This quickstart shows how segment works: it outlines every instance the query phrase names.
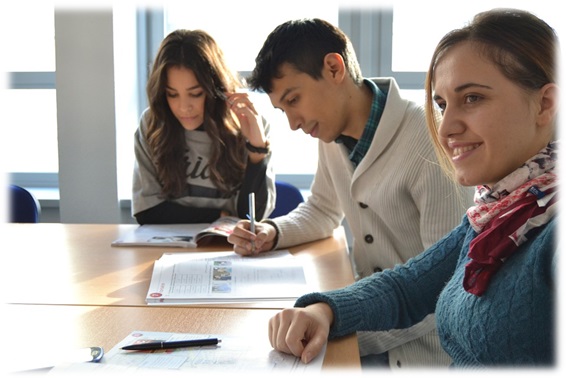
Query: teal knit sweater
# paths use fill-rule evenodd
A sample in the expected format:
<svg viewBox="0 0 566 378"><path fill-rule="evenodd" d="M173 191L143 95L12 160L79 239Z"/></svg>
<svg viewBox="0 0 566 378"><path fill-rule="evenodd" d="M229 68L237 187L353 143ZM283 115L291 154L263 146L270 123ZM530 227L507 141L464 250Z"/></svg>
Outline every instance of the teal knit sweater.
<svg viewBox="0 0 566 378"><path fill-rule="evenodd" d="M327 302L334 312L334 321L330 331L330 339L359 331L405 328L417 323L427 315L436 312L437 327L443 348L452 358L455 367L535 365L550 366L554 363L554 344L555 272L556 268L555 239L556 218L547 224L536 237L520 246L492 278L486 292L479 297L465 291L462 283L470 241L477 235L465 217L462 223L449 234L422 254L401 265L363 279L348 287L330 292L308 294L298 299L295 307L303 307L316 302Z"/></svg>

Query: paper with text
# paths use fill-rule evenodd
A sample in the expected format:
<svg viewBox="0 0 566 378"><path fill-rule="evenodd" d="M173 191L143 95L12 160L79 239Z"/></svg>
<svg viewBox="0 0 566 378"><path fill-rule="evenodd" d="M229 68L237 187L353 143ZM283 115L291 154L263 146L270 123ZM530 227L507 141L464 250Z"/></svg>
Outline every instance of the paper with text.
<svg viewBox="0 0 566 378"><path fill-rule="evenodd" d="M226 303L262 300L293 300L309 291L301 262L286 250L279 250L252 257L244 257L232 252L176 253L164 253L160 259L155 262L151 281L146 300L147 304L167 304Z"/></svg>

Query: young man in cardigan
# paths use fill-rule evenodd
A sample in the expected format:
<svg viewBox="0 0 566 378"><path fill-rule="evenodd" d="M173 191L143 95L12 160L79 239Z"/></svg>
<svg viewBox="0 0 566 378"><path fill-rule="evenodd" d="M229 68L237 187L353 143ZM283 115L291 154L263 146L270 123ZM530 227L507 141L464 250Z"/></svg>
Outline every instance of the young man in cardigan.
<svg viewBox="0 0 566 378"><path fill-rule="evenodd" d="M274 249L285 248L330 236L345 218L353 234L352 254L358 279L406 261L423 251L460 223L465 211L464 199L473 197L462 193L447 177L438 165L428 134L423 107L403 98L393 78L363 78L350 40L340 29L321 19L289 21L279 26L269 35L256 59L256 66L248 82L252 88L266 92L274 107L281 109L287 116L292 130L300 130L320 140L318 166L311 188L311 197L288 215L255 223L255 235L249 231L249 222L241 221L229 239L238 254L251 255ZM440 346L433 315L409 329L358 334L362 361L380 360L392 367L449 366L450 359Z"/></svg>

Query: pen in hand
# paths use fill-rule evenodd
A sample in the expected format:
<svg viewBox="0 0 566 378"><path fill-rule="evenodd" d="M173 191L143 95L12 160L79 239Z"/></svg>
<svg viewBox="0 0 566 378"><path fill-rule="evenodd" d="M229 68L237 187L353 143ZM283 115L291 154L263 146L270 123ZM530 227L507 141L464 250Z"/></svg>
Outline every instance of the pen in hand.
<svg viewBox="0 0 566 378"><path fill-rule="evenodd" d="M252 191L252 193L249 193L249 209L250 227L250 231L255 234L255 195ZM252 240L251 245L252 243L252 252L255 252L255 244Z"/></svg>
<svg viewBox="0 0 566 378"><path fill-rule="evenodd" d="M206 346L211 345L216 345L222 341L216 338L211 338L209 339L196 339L190 340L168 341L162 341L146 343L134 344L122 347L121 350L149 350L168 349L188 347Z"/></svg>

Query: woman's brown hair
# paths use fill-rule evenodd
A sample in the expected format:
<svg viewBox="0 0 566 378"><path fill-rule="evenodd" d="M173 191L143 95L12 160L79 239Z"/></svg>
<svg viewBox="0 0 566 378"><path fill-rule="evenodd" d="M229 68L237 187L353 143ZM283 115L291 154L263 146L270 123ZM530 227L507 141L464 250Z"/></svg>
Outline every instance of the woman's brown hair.
<svg viewBox="0 0 566 378"><path fill-rule="evenodd" d="M222 52L213 38L202 30L181 30L172 32L162 41L150 73L147 85L147 93L150 111L147 138L158 173L158 178L162 186L162 193L165 198L175 198L181 195L186 184L187 163L184 157L186 152L185 130L172 113L168 105L166 97L167 72L170 67L180 67L190 69L203 89L206 97L205 104L204 129L211 139L213 144L209 167L211 180L221 192L228 194L236 190L243 178L246 163L245 140L235 119L226 103L226 93L233 93L242 85L235 75L228 69Z"/></svg>

